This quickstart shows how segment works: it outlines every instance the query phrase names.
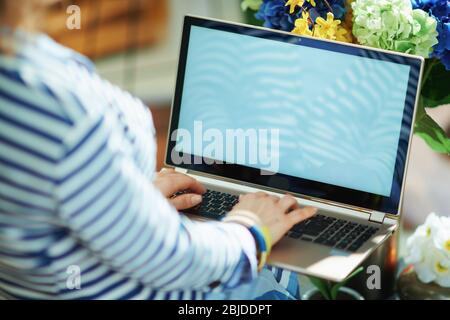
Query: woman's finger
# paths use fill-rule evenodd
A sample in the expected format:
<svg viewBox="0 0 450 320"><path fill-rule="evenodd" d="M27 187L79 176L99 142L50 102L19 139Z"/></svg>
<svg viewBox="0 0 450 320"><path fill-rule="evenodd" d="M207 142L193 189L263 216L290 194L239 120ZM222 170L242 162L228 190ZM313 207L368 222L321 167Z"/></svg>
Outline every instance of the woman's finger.
<svg viewBox="0 0 450 320"><path fill-rule="evenodd" d="M176 171L172 168L164 168L162 169L161 169L159 173L162 174L175 173Z"/></svg>
<svg viewBox="0 0 450 320"><path fill-rule="evenodd" d="M250 194L257 198L267 197L268 195L267 193L260 191Z"/></svg>
<svg viewBox="0 0 450 320"><path fill-rule="evenodd" d="M285 195L280 199L279 204L282 208L286 212L292 209L297 209L299 206L296 199L293 196L289 195Z"/></svg>
<svg viewBox="0 0 450 320"><path fill-rule="evenodd" d="M260 191L258 192L243 194L239 195L239 201L240 201L247 198L250 199L252 199L266 197L268 194L264 192Z"/></svg>
<svg viewBox="0 0 450 320"><path fill-rule="evenodd" d="M195 179L184 174L174 172L176 173L167 174L166 178L171 180L170 181L172 194L173 194L180 191L188 190L194 193L201 194L205 193L206 192L206 188L200 183Z"/></svg>
<svg viewBox="0 0 450 320"><path fill-rule="evenodd" d="M294 210L285 216L290 227L294 225L310 218L316 214L317 210L317 208L311 207L306 207L302 208L299 208Z"/></svg>
<svg viewBox="0 0 450 320"><path fill-rule="evenodd" d="M273 195L267 195L267 198L276 203L280 201L280 197Z"/></svg>
<svg viewBox="0 0 450 320"><path fill-rule="evenodd" d="M172 205L178 210L182 210L191 208L201 203L202 199L202 196L198 194L182 194L169 200Z"/></svg>

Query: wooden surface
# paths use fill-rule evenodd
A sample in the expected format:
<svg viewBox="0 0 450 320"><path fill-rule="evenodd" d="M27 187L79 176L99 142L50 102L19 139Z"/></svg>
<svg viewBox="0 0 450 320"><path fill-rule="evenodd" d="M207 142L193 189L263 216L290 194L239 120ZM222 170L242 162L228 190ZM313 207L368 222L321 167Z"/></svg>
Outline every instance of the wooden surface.
<svg viewBox="0 0 450 320"><path fill-rule="evenodd" d="M170 115L170 107L160 107L151 109L154 123L156 131L157 151L157 169L159 170L163 167L165 153L166 149L167 137Z"/></svg>
<svg viewBox="0 0 450 320"><path fill-rule="evenodd" d="M69 30L66 25L66 21L69 15L66 11L67 6L62 4L53 6L47 11L46 24L45 30L57 41L93 59L123 51L152 45L166 36L168 20L168 0L77 0L72 3L79 6L81 11L81 30Z"/></svg>

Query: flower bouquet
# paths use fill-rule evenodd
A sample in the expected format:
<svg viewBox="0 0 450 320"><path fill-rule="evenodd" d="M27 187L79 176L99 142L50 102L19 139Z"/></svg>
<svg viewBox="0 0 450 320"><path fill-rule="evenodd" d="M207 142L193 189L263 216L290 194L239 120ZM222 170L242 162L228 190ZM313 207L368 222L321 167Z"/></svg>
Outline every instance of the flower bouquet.
<svg viewBox="0 0 450 320"><path fill-rule="evenodd" d="M407 240L407 248L408 254L406 257L405 262L413 264L416 273L420 281L424 283L434 282L443 287L450 288L450 217L439 217L433 213L429 215L424 224L418 227L413 235Z"/></svg>
<svg viewBox="0 0 450 320"><path fill-rule="evenodd" d="M296 34L358 44L427 57L425 66L415 125L415 133L421 137L435 151L450 155L450 139L442 128L427 114L426 109L450 104L450 0L243 0L242 9L248 12L265 27L291 32Z"/></svg>
<svg viewBox="0 0 450 320"><path fill-rule="evenodd" d="M432 213L428 217L423 225L419 226L414 233L407 241L407 254L404 261L408 264L401 274L397 283L399 295L401 299L435 299L450 300L450 217L440 217Z"/></svg>

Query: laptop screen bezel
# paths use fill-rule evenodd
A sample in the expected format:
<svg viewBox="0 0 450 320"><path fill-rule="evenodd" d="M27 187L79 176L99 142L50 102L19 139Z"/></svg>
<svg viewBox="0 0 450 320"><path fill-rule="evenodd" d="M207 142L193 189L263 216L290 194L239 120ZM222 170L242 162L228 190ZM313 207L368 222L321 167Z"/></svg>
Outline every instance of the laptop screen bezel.
<svg viewBox="0 0 450 320"><path fill-rule="evenodd" d="M299 36L279 31L194 17L186 16L184 22L176 84L173 101L165 164L171 166L212 175L228 179L240 181L272 189L281 190L294 194L339 203L344 205L382 212L393 215L398 215L401 200L412 128L418 89L423 60L423 58L377 50L355 45L349 45L332 41L324 41L320 39ZM218 164L208 159L184 153L183 158L191 159L187 163L175 164L170 157L177 142L170 137L178 127L188 52L190 32L192 26L195 26L241 34L288 43L360 56L402 64L410 66L408 85L393 178L391 192L389 197L291 176L279 173L272 175L262 175L259 169L231 163Z"/></svg>

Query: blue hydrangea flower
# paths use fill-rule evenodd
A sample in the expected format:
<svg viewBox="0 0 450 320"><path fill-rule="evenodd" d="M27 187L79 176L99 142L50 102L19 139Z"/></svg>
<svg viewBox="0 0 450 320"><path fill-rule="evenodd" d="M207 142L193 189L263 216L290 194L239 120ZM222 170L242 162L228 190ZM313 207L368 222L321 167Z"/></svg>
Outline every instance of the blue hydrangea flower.
<svg viewBox="0 0 450 320"><path fill-rule="evenodd" d="M333 13L335 19L344 20L346 12L345 1L346 0L328 0L327 3L328 1L329 7L326 2L326 1L320 0L316 0L316 7L312 8L311 8L310 13L311 17L315 20L316 17L313 15L316 13L322 17L322 18L326 19L327 14L330 10L329 5L330 6L332 10L330 11ZM309 7L312 7L309 3Z"/></svg>
<svg viewBox="0 0 450 320"><path fill-rule="evenodd" d="M302 10L299 6L293 14L289 14L289 7L285 7L287 0L264 0L255 16L259 20L264 21L264 27L286 31L292 31L294 28L295 20L301 17ZM316 7L313 7L309 2L305 2L303 6L305 10L310 12L310 15L313 20L320 16L326 19L327 13L330 11L328 6L324 0L316 0ZM345 0L328 0L328 2L336 19L343 19L346 13Z"/></svg>
<svg viewBox="0 0 450 320"><path fill-rule="evenodd" d="M433 51L432 56L440 59L446 68L446 70L450 70L450 0L412 0L413 7L421 9L429 13L429 15L433 17L437 20L438 42L435 46Z"/></svg>
<svg viewBox="0 0 450 320"><path fill-rule="evenodd" d="M264 27L280 30L287 31L291 31L294 27L294 21L301 16L298 9L291 16L289 13L289 7L285 7L286 1L284 0L264 0L255 16L259 20L264 21Z"/></svg>

